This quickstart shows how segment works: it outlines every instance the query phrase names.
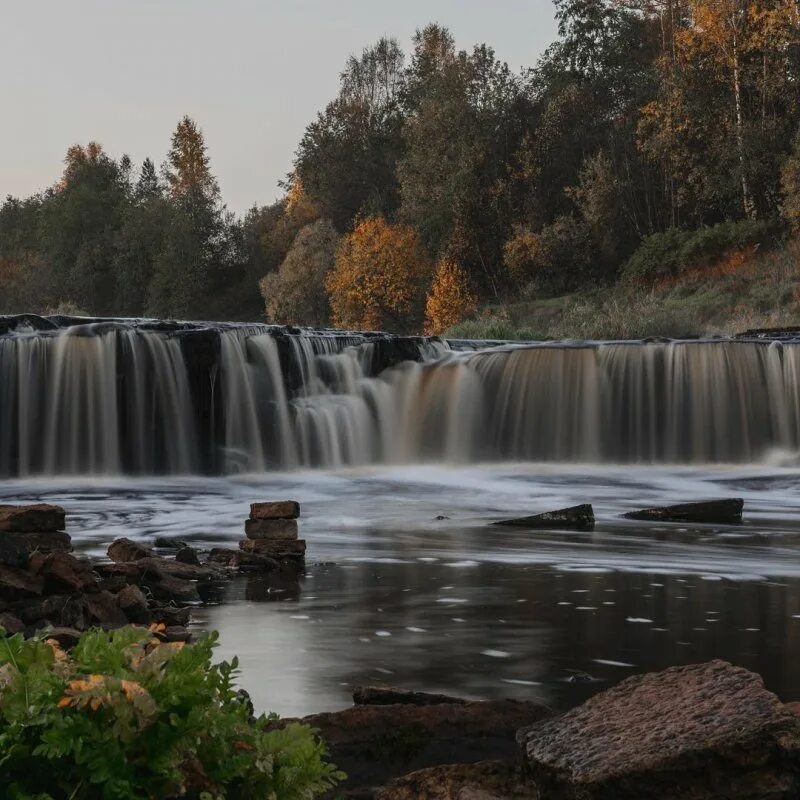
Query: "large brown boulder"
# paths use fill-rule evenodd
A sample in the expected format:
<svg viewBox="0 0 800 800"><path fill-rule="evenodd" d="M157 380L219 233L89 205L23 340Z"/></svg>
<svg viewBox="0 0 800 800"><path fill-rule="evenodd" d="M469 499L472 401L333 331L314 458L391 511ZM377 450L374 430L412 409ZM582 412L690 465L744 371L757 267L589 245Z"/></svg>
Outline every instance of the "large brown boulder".
<svg viewBox="0 0 800 800"><path fill-rule="evenodd" d="M67 533L61 532L0 532L0 563L9 565L22 567L26 566L30 554L36 552L46 553L71 550L71 538Z"/></svg>
<svg viewBox="0 0 800 800"><path fill-rule="evenodd" d="M65 527L65 509L59 506L48 504L34 504L30 505L0 505L0 531L9 532L27 532L31 531L44 532L62 531Z"/></svg>
<svg viewBox="0 0 800 800"><path fill-rule="evenodd" d="M460 764L439 766L416 771L396 779L375 793L375 800L528 800L533 797L531 788L525 785L517 767L501 761L489 761L472 764Z"/></svg>
<svg viewBox="0 0 800 800"><path fill-rule="evenodd" d="M383 786L393 779L419 769L445 764L468 763L489 760L516 760L515 736L518 729L550 716L550 710L533 702L504 700L419 706L411 705L360 705L338 712L318 714L300 720L319 731L329 748L332 761L349 776L343 788L351 790L361 787Z"/></svg>
<svg viewBox="0 0 800 800"><path fill-rule="evenodd" d="M520 731L519 736L527 772L542 797L548 800L640 800L653 797L662 800L774 800L800 797L800 719L764 688L760 676L719 660L703 664L671 668L662 672L632 677L562 716Z"/></svg>

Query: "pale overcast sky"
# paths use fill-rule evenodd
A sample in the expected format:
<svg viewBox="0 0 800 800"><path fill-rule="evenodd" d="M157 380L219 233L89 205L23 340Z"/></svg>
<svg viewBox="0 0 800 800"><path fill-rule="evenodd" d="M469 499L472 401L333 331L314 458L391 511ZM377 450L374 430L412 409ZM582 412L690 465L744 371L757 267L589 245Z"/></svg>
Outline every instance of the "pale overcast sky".
<svg viewBox="0 0 800 800"><path fill-rule="evenodd" d="M533 63L556 34L551 0L191 0L0 0L0 195L26 196L51 184L59 175L67 146L97 139L114 157L127 152L137 166L146 155L161 163L177 120L186 112L202 126L225 201L236 212L274 200L279 194L277 183L287 172L303 129L336 93L339 73L347 57L385 35L396 36L407 52L414 29L434 20L450 27L460 49L485 41L515 70Z"/></svg>

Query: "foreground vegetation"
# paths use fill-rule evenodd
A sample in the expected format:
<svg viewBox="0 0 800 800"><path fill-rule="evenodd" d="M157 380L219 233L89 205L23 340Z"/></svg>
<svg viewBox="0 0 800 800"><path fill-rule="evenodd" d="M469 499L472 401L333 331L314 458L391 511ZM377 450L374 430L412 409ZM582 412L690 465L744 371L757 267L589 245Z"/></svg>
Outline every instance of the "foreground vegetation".
<svg viewBox="0 0 800 800"><path fill-rule="evenodd" d="M514 73L485 43L460 51L448 29L435 23L417 31L408 58L394 39L383 39L345 62L338 94L304 131L281 200L237 218L224 207L201 130L189 116L180 120L161 170L149 159L136 168L126 156L112 157L97 143L68 148L63 175L53 186L28 199L8 198L0 210L0 312L69 308L90 313L254 320L264 316L272 322L437 333L476 314L478 308L542 302L567 294L580 298L568 330L581 330L592 306L611 325L637 308L646 328L657 308L648 283L671 282L687 263L717 258L800 228L800 6L793 0L554 0L560 35L533 67ZM688 324L715 324L715 314L702 312Z"/></svg>
<svg viewBox="0 0 800 800"><path fill-rule="evenodd" d="M84 633L76 647L68 654L53 639L24 639L21 634L5 638L0 628L0 785L7 800L130 800L179 798L209 800L310 800L335 784L340 775L324 761L325 750L308 728L295 724L270 731L267 718L252 719L248 700L232 686L237 663L210 663L216 637L212 635L190 645L162 643L145 629L129 627L110 632L95 630Z"/></svg>

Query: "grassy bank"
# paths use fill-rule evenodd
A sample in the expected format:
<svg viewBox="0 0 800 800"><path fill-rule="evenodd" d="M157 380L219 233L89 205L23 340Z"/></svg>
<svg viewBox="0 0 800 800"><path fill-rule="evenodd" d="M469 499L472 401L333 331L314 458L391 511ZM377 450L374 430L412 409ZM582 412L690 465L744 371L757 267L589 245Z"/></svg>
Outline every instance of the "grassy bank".
<svg viewBox="0 0 800 800"><path fill-rule="evenodd" d="M568 339L639 338L651 336L680 337L738 333L751 328L780 327L800 324L800 238L773 248L753 247L737 249L714 261L700 265L676 276L665 276L648 287L620 280L615 286L590 292L541 300L486 307L479 319L466 321L448 330L447 336L469 338L504 339Z"/></svg>

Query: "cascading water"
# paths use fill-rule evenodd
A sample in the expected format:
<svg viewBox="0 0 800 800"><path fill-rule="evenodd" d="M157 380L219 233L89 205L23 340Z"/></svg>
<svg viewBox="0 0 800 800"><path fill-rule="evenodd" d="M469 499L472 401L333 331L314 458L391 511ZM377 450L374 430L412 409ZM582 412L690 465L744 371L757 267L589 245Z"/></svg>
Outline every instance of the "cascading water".
<svg viewBox="0 0 800 800"><path fill-rule="evenodd" d="M553 343L455 351L438 340L269 327L128 321L89 321L5 318L0 331L0 475L154 473L193 474L422 461L518 460L614 462L746 462L760 459L770 448L800 449L800 342L745 340L615 343Z"/></svg>

